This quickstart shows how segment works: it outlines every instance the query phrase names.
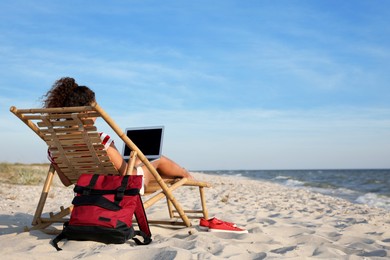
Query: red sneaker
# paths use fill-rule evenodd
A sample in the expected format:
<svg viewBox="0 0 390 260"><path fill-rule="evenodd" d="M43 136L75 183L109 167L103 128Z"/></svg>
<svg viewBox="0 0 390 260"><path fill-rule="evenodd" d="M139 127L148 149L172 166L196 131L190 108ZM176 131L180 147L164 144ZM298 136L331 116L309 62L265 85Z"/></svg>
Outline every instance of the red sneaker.
<svg viewBox="0 0 390 260"><path fill-rule="evenodd" d="M199 227L202 231L203 230L207 231L209 227L209 220L208 220L204 218L200 218L199 223Z"/></svg>
<svg viewBox="0 0 390 260"><path fill-rule="evenodd" d="M221 220L214 217L214 218L209 219L207 220L203 218L200 218L199 224L199 228L202 230L209 230L210 224L213 223L218 223L223 222L234 227L236 227L236 224L230 222L226 222Z"/></svg>
<svg viewBox="0 0 390 260"><path fill-rule="evenodd" d="M219 232L238 233L248 233L248 231L244 229L239 228L236 226L231 225L231 223L220 221L218 222L210 222L208 231L211 232Z"/></svg>

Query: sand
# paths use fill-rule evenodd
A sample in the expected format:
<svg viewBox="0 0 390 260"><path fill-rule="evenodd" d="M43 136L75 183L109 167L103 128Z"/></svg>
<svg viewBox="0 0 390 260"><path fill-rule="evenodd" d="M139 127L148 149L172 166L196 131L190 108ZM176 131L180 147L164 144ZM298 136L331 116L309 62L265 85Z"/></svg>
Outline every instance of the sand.
<svg viewBox="0 0 390 260"><path fill-rule="evenodd" d="M63 241L58 244L64 249L58 253L49 243L54 236L37 231L23 232L24 226L30 225L41 189L39 186L28 186L0 184L0 253L7 259L144 259L285 259L383 259L390 258L390 213L385 210L352 203L344 200L307 191L303 189L294 189L267 182L256 181L235 177L212 176L199 173L193 173L197 179L208 181L214 186L206 191L210 215L235 223L239 226L248 230L248 234L212 233L198 229L198 221L194 220L191 228L175 228L152 225L153 242L146 246L137 246L132 241L119 245L108 245L95 242ZM44 212L54 211L62 205L67 205L72 200L73 194L72 189L56 185L53 189ZM190 206L199 204L192 190L184 189L175 192L175 196L184 204ZM147 210L148 218L166 217L166 204L162 202Z"/></svg>

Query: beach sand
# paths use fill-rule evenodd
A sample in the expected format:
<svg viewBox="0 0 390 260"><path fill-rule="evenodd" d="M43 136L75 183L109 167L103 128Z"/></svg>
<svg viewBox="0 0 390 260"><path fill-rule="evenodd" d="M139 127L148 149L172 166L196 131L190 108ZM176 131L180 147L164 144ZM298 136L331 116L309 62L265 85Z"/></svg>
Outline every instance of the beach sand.
<svg viewBox="0 0 390 260"><path fill-rule="evenodd" d="M390 258L390 213L384 210L348 202L344 200L307 191L303 189L293 189L276 184L233 177L212 176L194 172L196 179L209 181L214 186L206 190L206 194L210 216L215 216L224 220L234 222L239 226L248 230L249 234L213 233L199 230L197 220L193 220L193 226L189 228L176 228L151 225L153 242L146 246L136 246L132 240L124 244L109 245L93 242L63 241L58 244L64 250L57 252L49 243L54 236L37 231L23 232L23 228L30 225L41 190L41 186L29 186L0 184L0 251L5 259L158 259L309 259L383 259ZM55 211L61 206L69 204L73 196L72 188L66 188L56 185L52 189L44 212ZM175 196L186 206L200 205L192 190L186 188L175 191ZM165 217L167 214L165 201L147 210L148 218Z"/></svg>

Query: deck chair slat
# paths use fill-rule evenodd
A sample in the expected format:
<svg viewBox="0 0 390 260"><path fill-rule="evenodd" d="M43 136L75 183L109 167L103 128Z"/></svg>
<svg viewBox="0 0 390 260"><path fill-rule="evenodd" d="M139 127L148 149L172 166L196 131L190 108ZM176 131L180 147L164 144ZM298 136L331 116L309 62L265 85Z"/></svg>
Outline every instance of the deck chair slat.
<svg viewBox="0 0 390 260"><path fill-rule="evenodd" d="M76 170L88 170L93 169L95 172L96 170L101 168L102 169L107 170L105 169L111 166L112 168L112 165L106 165L106 167L101 167L99 168L99 166L95 164L91 163L84 164L82 163L77 163L73 162L74 168ZM101 164L100 166L102 166Z"/></svg>
<svg viewBox="0 0 390 260"><path fill-rule="evenodd" d="M57 139L60 140L67 142L68 141L70 141L82 143L84 142L81 142L85 140L85 138L81 136L77 136L71 135L73 136L65 135L56 135ZM90 141L94 144L102 143L99 136L92 136L91 138L90 136ZM43 137L47 140L49 141L53 139L52 135L47 135Z"/></svg>
<svg viewBox="0 0 390 260"><path fill-rule="evenodd" d="M56 134L52 133L50 134L46 134L45 136L48 140L52 139L52 136L55 135L56 139L61 140L74 140L81 141L85 140L85 136L77 134ZM93 142L94 143L101 143L101 141L99 136L97 133L93 135L89 135L89 140Z"/></svg>
<svg viewBox="0 0 390 260"><path fill-rule="evenodd" d="M75 133L75 134L80 132L80 130L76 128L56 128L55 127L54 132L59 133L70 134ZM96 127L94 126L85 126L85 128L83 128L91 134L95 132L98 134L96 131L97 131ZM51 133L49 132L51 131L46 128L42 128L41 131L43 133Z"/></svg>
<svg viewBox="0 0 390 260"><path fill-rule="evenodd" d="M70 127L75 126L74 122L71 120L59 121L51 120L51 123L53 127ZM83 125L87 126L91 126L93 124L93 120L89 119L85 120L84 119ZM39 122L37 123L38 127L42 127L42 128L47 126L47 124L43 122Z"/></svg>
<svg viewBox="0 0 390 260"><path fill-rule="evenodd" d="M74 148L74 150L77 150L78 147L81 148L85 147L83 141L83 139L54 139L51 137L47 137L47 136L43 138L48 142L53 143L53 142L57 144L58 140L61 141L62 145L62 147ZM90 145L93 145L97 147L102 147L99 143L99 139L92 139L93 143Z"/></svg>
<svg viewBox="0 0 390 260"><path fill-rule="evenodd" d="M85 144L80 141L82 140L68 140L64 139L66 140L60 140L61 142L61 150L59 147L55 146L50 146L50 149L54 151L61 151L62 153L62 150L72 152L70 151L75 151L75 152L79 151L81 152L86 150L90 150L90 148ZM55 143L58 142L58 138L57 140L52 138L46 138L49 140L45 141L50 145L51 143ZM105 146L98 144L93 145L96 146L96 150L98 147L100 148Z"/></svg>
<svg viewBox="0 0 390 260"><path fill-rule="evenodd" d="M110 175L117 175L117 172L102 171L98 171L95 169L91 169L89 170L85 170L78 172L77 171L77 175L69 175L68 179L69 178L72 181L76 183L78 179L81 174L93 174Z"/></svg>
<svg viewBox="0 0 390 260"><path fill-rule="evenodd" d="M84 157L77 155L76 156L72 155L66 155L66 160L64 160L63 161L62 156L56 157L55 155L54 157L56 161L57 162L61 162L68 161L72 160L80 162L92 162L96 163L95 157L90 156L86 157ZM110 161L110 159L108 156L100 155L98 157L101 163L102 162ZM97 164L99 164L98 162Z"/></svg>
<svg viewBox="0 0 390 260"><path fill-rule="evenodd" d="M76 162L84 163L88 163L88 162L96 164L96 160L92 157L86 157L88 158L82 157L75 157L67 156L67 160L69 161ZM107 156L99 156L100 162L100 163L104 163L108 162L111 163L110 158ZM56 163L61 163L64 161L60 159L62 158L61 157L57 157L59 158L56 158Z"/></svg>
<svg viewBox="0 0 390 260"><path fill-rule="evenodd" d="M71 147L71 149L67 149L67 147L64 147L64 152L57 151L55 150L50 150L50 151L54 157L58 157L63 154L64 155L72 157L84 157L88 158L93 156L90 155L86 155L86 153L91 152L89 149L85 148L86 149L78 148L76 151L75 148ZM107 156L107 153L102 149L100 150L94 150L93 152L98 156Z"/></svg>
<svg viewBox="0 0 390 260"><path fill-rule="evenodd" d="M79 139L76 140L72 139L69 140L65 139L59 139L56 137L45 137L47 143L48 142L54 143L60 141L62 143L61 147L68 150L69 151L76 151L80 150L81 151L87 149L92 150L91 148L84 143L82 142L85 140ZM94 150L99 150L104 148L104 145L103 145L97 141L100 139L93 139L93 143L91 143L92 146ZM57 146L49 146L54 148Z"/></svg>
<svg viewBox="0 0 390 260"><path fill-rule="evenodd" d="M59 120L59 119L63 120L66 119L70 119L74 118L75 113L77 117L81 119L90 119L94 117L100 117L98 116L100 115L93 111L87 111L83 113L77 113L73 112L65 113L45 114L40 114L43 115L47 115L47 118L55 120Z"/></svg>
<svg viewBox="0 0 390 260"><path fill-rule="evenodd" d="M94 158L92 157L69 157L68 155L68 160L73 162L76 163L96 163ZM106 160L104 160L103 156L99 156L100 162L98 163L102 164L108 162L112 164L107 155ZM61 158L59 158L60 163L61 162Z"/></svg>
<svg viewBox="0 0 390 260"><path fill-rule="evenodd" d="M86 156L85 154L90 151L87 149L83 149L85 150L73 151L68 151L64 153L66 154L62 154L58 151L56 151L50 150L50 151L53 157L59 157L62 155L70 157L85 158L91 158L91 156ZM104 150L96 151L95 151L97 156L99 156L102 160L109 159L108 155L106 154Z"/></svg>
<svg viewBox="0 0 390 260"><path fill-rule="evenodd" d="M88 155L86 156L85 154L89 152L89 150L80 151L74 152L76 151L70 151L63 153L62 153L58 151L54 151L50 150L51 155L56 158L58 157L58 158L62 156L72 157L79 158L92 158L92 156ZM101 157L101 159L109 158L107 154L102 151L96 151L96 156Z"/></svg>
<svg viewBox="0 0 390 260"><path fill-rule="evenodd" d="M75 167L77 168L75 169L81 173L85 173L86 171L90 172L94 174L98 173L102 174L112 174L116 175L119 173L116 171L114 171L108 168L90 167L84 167L78 166L80 167Z"/></svg>
<svg viewBox="0 0 390 260"><path fill-rule="evenodd" d="M53 131L49 130L47 131L48 135L49 133L53 134L54 133L57 135L71 137L73 136L76 137L84 136L85 132L87 133L88 136L93 137L99 138L100 136L100 134L96 131L96 127L93 131L89 130L86 126L84 129L84 133L77 129L54 129Z"/></svg>
<svg viewBox="0 0 390 260"><path fill-rule="evenodd" d="M24 119L29 120L35 120L33 121L37 120L40 120L42 116L39 112L38 114L26 114L24 115Z"/></svg>
<svg viewBox="0 0 390 260"><path fill-rule="evenodd" d="M71 131L66 131L54 129L49 129L51 130L45 130L41 131L43 135L48 136L56 135L58 139L59 138L64 138L71 139L72 137L75 138L79 138L83 135L79 132ZM89 132L88 135L92 138L99 138L100 140L100 136L99 133L95 132Z"/></svg>
<svg viewBox="0 0 390 260"><path fill-rule="evenodd" d="M93 119L88 115L88 117L79 117L75 114L68 114L66 119L54 117L47 115L41 115L41 118L45 118L50 121L53 126L70 126L74 127L75 126L74 121L77 117L77 122L81 121L83 125L87 126L89 125L93 125L94 123ZM38 123L40 123L39 120Z"/></svg>
<svg viewBox="0 0 390 260"><path fill-rule="evenodd" d="M40 114L51 113L55 114L62 113L72 113L83 112L92 111L96 112L94 108L91 106L82 106L80 107L71 107L51 108L43 108L23 109L18 109L15 107L11 107L11 110L17 110L13 113L23 114L42 113Z"/></svg>
<svg viewBox="0 0 390 260"><path fill-rule="evenodd" d="M73 165L72 169L66 170L67 171L71 172L78 169L83 168L97 168L99 167L106 170L109 168L111 168L116 172L118 171L116 170L111 162L104 162L100 163L100 166L97 164L93 162L76 162L72 160L69 160L73 163L72 167ZM60 161L60 162L57 163L58 166L63 166L67 165L65 164Z"/></svg>
<svg viewBox="0 0 390 260"><path fill-rule="evenodd" d="M28 114L22 114L24 115L24 119L31 120L40 120L43 115L48 115L48 118L51 119L55 120L62 119L71 119L72 117L72 113L60 114L49 114L35 113L32 113ZM79 117L82 118L88 118L100 116L97 113L93 112L88 112L90 113L80 114Z"/></svg>
<svg viewBox="0 0 390 260"><path fill-rule="evenodd" d="M90 164L88 165L75 165L73 170L71 171L65 171L64 173L72 174L76 173L78 175L82 173L85 173L85 171L89 171L93 173L105 172L108 174L118 174L118 172L114 167L113 169L113 165L108 164L103 167L100 168L94 164ZM60 167L65 166L67 165L59 163L57 165Z"/></svg>

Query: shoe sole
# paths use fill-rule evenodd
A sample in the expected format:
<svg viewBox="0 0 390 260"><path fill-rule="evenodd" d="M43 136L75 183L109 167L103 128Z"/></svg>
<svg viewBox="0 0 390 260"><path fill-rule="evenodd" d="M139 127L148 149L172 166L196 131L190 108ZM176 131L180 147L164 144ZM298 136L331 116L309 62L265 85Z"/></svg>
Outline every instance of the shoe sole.
<svg viewBox="0 0 390 260"><path fill-rule="evenodd" d="M202 226L199 225L199 229L203 231L207 231L210 229L208 227Z"/></svg>
<svg viewBox="0 0 390 260"><path fill-rule="evenodd" d="M227 233L231 233L244 234L249 232L246 230L239 231L229 230L214 229L210 229L209 227L208 231L210 232L214 232L218 233L216 232Z"/></svg>

